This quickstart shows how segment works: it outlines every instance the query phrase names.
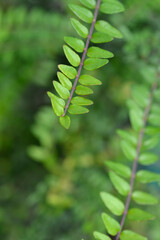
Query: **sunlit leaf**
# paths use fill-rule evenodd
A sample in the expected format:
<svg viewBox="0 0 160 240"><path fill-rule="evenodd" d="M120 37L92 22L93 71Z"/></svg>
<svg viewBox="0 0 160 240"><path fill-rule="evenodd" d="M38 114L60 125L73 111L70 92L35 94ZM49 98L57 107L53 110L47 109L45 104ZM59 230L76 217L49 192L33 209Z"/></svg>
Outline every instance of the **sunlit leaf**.
<svg viewBox="0 0 160 240"><path fill-rule="evenodd" d="M61 64L62 65L58 65L59 69L61 70L64 75L65 75L70 79L74 79L76 77L77 73L76 69L70 66Z"/></svg>
<svg viewBox="0 0 160 240"><path fill-rule="evenodd" d="M110 52L106 50L102 49L98 47L90 47L87 52L87 56L91 58L112 58L114 56L113 53Z"/></svg>
<svg viewBox="0 0 160 240"><path fill-rule="evenodd" d="M66 115L64 117L60 117L60 122L63 127L67 129L69 129L71 122L70 117Z"/></svg>
<svg viewBox="0 0 160 240"><path fill-rule="evenodd" d="M77 16L82 20L88 23L92 23L93 17L93 16L92 12L84 7L74 4L68 4L69 8L73 11L76 16Z"/></svg>
<svg viewBox="0 0 160 240"><path fill-rule="evenodd" d="M121 129L117 130L117 134L123 139L130 142L132 144L136 146L137 142L138 141L136 136L132 133L128 132L124 130L119 130Z"/></svg>
<svg viewBox="0 0 160 240"><path fill-rule="evenodd" d="M110 194L105 192L101 192L101 194L100 195L106 207L115 215L119 216L123 214L124 210L124 204L120 201L122 200L120 200L114 196Z"/></svg>
<svg viewBox="0 0 160 240"><path fill-rule="evenodd" d="M105 33L111 36L112 37L121 38L123 37L121 33L119 32L121 31L119 31L110 24L108 22L101 20L99 21L97 21L95 25L96 30L100 32Z"/></svg>
<svg viewBox="0 0 160 240"><path fill-rule="evenodd" d="M87 38L88 34L89 33L87 28L77 20L73 18L71 18L71 21L72 25L78 34L83 38Z"/></svg>
<svg viewBox="0 0 160 240"><path fill-rule="evenodd" d="M108 236L99 232L94 232L93 234L96 240L110 240L112 239Z"/></svg>
<svg viewBox="0 0 160 240"><path fill-rule="evenodd" d="M96 1L94 0L80 0L81 3L85 6L89 8L94 9L96 6Z"/></svg>
<svg viewBox="0 0 160 240"><path fill-rule="evenodd" d="M57 75L59 80L63 86L69 90L71 90L72 86L72 84L70 80L63 74L61 72L57 72Z"/></svg>
<svg viewBox="0 0 160 240"><path fill-rule="evenodd" d="M140 191L135 191L134 193L133 191L132 197L135 202L142 205L153 205L158 203L158 199L150 194Z"/></svg>
<svg viewBox="0 0 160 240"><path fill-rule="evenodd" d="M89 86L96 85L100 85L103 83L101 81L89 75L81 75L79 79L79 82L83 85Z"/></svg>
<svg viewBox="0 0 160 240"><path fill-rule="evenodd" d="M124 140L122 140L121 143L121 147L123 151L124 154L127 158L128 159L132 161L134 161L134 160L136 156L136 149L128 142Z"/></svg>
<svg viewBox="0 0 160 240"><path fill-rule="evenodd" d="M144 122L143 124L143 119L142 119L140 114L139 116L139 111L138 111L135 109L131 109L129 112L129 113L131 124L134 130L139 131L142 127L143 129Z"/></svg>
<svg viewBox="0 0 160 240"><path fill-rule="evenodd" d="M123 230L120 236L120 240L147 240L147 238L136 233L128 230L124 230L124 232Z"/></svg>
<svg viewBox="0 0 160 240"><path fill-rule="evenodd" d="M93 34L91 40L91 42L96 43L103 43L110 42L114 39L112 37L104 33L96 32L94 33Z"/></svg>
<svg viewBox="0 0 160 240"><path fill-rule="evenodd" d="M112 14L122 12L125 10L123 5L118 1L114 0L103 0L104 3L101 4L100 11L107 14Z"/></svg>
<svg viewBox="0 0 160 240"><path fill-rule="evenodd" d="M151 220L155 219L155 216L143 210L136 208L131 208L133 209L129 209L128 214L127 216L129 220L138 221L142 221Z"/></svg>
<svg viewBox="0 0 160 240"><path fill-rule="evenodd" d="M156 182L160 182L160 174L155 173L145 170L141 170L137 172L136 177L137 180L142 183L147 183Z"/></svg>
<svg viewBox="0 0 160 240"><path fill-rule="evenodd" d="M72 104L72 106L71 104L68 110L69 113L72 114L84 114L89 112L90 111L86 108L81 106L75 105Z"/></svg>
<svg viewBox="0 0 160 240"><path fill-rule="evenodd" d="M126 178L130 178L131 176L131 169L127 166L120 163L118 163L110 161L106 161L105 163L107 166L108 167L113 171L120 175L121 176Z"/></svg>
<svg viewBox="0 0 160 240"><path fill-rule="evenodd" d="M110 171L109 174L109 178L110 176L111 181L116 189L121 195L126 196L127 196L127 195L130 191L130 186L124 179L120 177L116 174L115 173Z"/></svg>
<svg viewBox="0 0 160 240"><path fill-rule="evenodd" d="M93 93L93 90L88 87L79 85L76 87L75 93L76 91L76 94L81 95L89 95Z"/></svg>
<svg viewBox="0 0 160 240"><path fill-rule="evenodd" d="M57 116L61 116L64 112L64 108L65 104L64 100L49 92L48 91L48 96L50 97L52 105L54 111Z"/></svg>
<svg viewBox="0 0 160 240"><path fill-rule="evenodd" d="M84 52L83 51L85 47L85 46L84 42L80 39L73 37L64 37L64 41L76 51L82 53L80 52Z"/></svg>
<svg viewBox="0 0 160 240"><path fill-rule="evenodd" d="M83 105L81 106L86 105L92 105L93 103L94 102L90 100L85 98L76 96L77 97L72 98L71 103L76 105L80 105L78 106Z"/></svg>
<svg viewBox="0 0 160 240"><path fill-rule="evenodd" d="M64 99L68 99L70 95L70 93L67 88L66 88L59 83L60 82L54 81L53 80L53 84L57 92L60 96L60 97Z"/></svg>
<svg viewBox="0 0 160 240"><path fill-rule="evenodd" d="M109 62L108 59L101 59L89 58L85 60L84 64L84 68L87 70L94 70L99 68L105 65Z"/></svg>
<svg viewBox="0 0 160 240"><path fill-rule="evenodd" d="M103 213L102 216L103 221L106 229L110 235L115 236L120 230L120 224L114 219L107 214L105 213Z"/></svg>
<svg viewBox="0 0 160 240"><path fill-rule="evenodd" d="M78 54L74 52L71 48L66 45L63 46L64 52L67 58L71 65L75 66L73 67L78 67L80 63L81 60Z"/></svg>
<svg viewBox="0 0 160 240"><path fill-rule="evenodd" d="M144 165L149 165L158 161L158 156L152 153L147 152L145 153L140 154L139 160L139 164L140 163Z"/></svg>

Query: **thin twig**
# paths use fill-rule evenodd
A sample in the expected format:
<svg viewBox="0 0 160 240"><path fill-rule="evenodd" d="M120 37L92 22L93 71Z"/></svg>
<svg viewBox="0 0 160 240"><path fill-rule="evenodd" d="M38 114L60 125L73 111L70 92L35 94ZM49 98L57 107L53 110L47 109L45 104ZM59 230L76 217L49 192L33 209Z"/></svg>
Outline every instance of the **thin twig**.
<svg viewBox="0 0 160 240"><path fill-rule="evenodd" d="M132 173L130 183L130 191L127 197L125 205L125 209L123 213L122 219L120 224L121 228L119 232L117 234L115 240L119 240L120 235L122 231L128 211L131 200L131 198L133 190L135 179L136 172L137 170L139 157L141 148L144 135L145 127L147 123L148 118L150 111L153 99L154 91L156 90L158 83L158 81L155 81L152 86L150 96L149 98L149 102L144 112L143 123L143 128L140 130L138 140L136 151L136 157L135 157L132 169Z"/></svg>
<svg viewBox="0 0 160 240"><path fill-rule="evenodd" d="M79 67L77 75L75 79L75 81L70 94L67 104L66 104L64 112L62 116L63 117L65 116L70 104L73 95L77 84L83 67L87 52L90 42L94 29L98 14L100 6L101 0L97 0L96 9L95 7L94 17L92 23L86 43L83 53Z"/></svg>

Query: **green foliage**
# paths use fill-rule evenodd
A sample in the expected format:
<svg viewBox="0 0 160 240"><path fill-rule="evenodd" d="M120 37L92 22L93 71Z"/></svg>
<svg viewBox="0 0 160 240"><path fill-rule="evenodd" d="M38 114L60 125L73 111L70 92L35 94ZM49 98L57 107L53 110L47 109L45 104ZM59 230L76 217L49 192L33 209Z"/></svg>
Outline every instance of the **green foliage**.
<svg viewBox="0 0 160 240"><path fill-rule="evenodd" d="M59 65L59 68L62 72L67 78L63 77L63 79L60 78L60 83L55 81L53 83L55 90L59 94L60 98L66 100L65 106L63 106L57 101L55 97L51 99L53 109L56 115L60 117L60 122L62 126L68 129L69 124L65 125L62 119L67 113L72 114L81 114L88 113L89 110L79 105L79 101L72 101L73 96L76 92L76 94L82 96L88 95L93 93L92 89L82 85L100 85L100 81L95 79L91 76L81 75L83 69L91 71L95 70L105 65L109 62L108 58L114 57L112 53L106 50L102 49L98 47L89 47L90 41L94 43L103 43L112 41L113 38L121 38L122 34L108 22L101 20L97 21L97 18L99 10L104 13L109 14L117 13L124 11L124 7L120 2L116 1L103 1L102 4L100 0L96 1L98 2L85 0L86 1L80 1L82 6L75 4L69 4L69 7L74 14L81 20L87 23L91 24L90 30L76 19L72 18L71 22L77 33L83 38L87 38L86 45L82 39L70 37L64 37L65 42L70 46L65 45L63 46L64 53L68 61L73 67L65 65ZM76 52L80 53L83 52L81 58ZM72 84L69 79L74 79L74 83ZM69 117L67 115L68 123L70 122ZM98 31L93 33L93 32L94 28ZM82 84L77 86L78 82ZM78 70L74 69L79 66ZM94 9L94 13L90 9ZM89 58L85 59L87 55ZM47 95L52 96L51 93Z"/></svg>

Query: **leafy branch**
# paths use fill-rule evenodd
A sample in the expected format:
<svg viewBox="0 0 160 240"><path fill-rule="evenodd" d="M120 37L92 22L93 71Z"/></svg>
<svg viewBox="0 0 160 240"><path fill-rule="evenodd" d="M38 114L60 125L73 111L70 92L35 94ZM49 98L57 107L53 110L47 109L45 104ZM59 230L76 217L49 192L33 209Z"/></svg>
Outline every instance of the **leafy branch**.
<svg viewBox="0 0 160 240"><path fill-rule="evenodd" d="M71 122L70 117L66 114L84 114L90 111L85 107L93 104L92 101L84 97L93 93L93 90L89 87L96 85L102 85L101 81L92 76L86 74L82 75L82 70L92 71L101 67L105 65L110 61L107 59L113 57L113 53L110 52L99 47L91 46L90 48L90 43L99 44L109 42L113 40L113 38L122 38L122 34L108 22L103 20L97 20L99 11L106 14L111 14L118 13L124 11L124 8L122 4L116 0L79 0L83 6L75 4L69 4L69 7L76 16L81 20L90 25L91 23L90 30L78 20L74 18L71 18L71 22L74 28L78 34L82 38L86 38L86 45L82 39L71 37L64 37L64 41L68 44L63 46L64 52L66 57L68 61L72 66L61 64L58 66L60 70L57 74L59 81L53 81L54 87L59 96L59 97L52 93L48 92L49 97L50 97L53 109L55 113L59 118L61 125L67 129L69 128ZM82 58L75 52L82 53ZM71 80L74 80L74 83L72 84ZM91 10L94 10L94 14L93 14ZM74 94L79 95L74 97ZM96 32L93 31L96 29ZM88 57L86 60L86 56Z"/></svg>

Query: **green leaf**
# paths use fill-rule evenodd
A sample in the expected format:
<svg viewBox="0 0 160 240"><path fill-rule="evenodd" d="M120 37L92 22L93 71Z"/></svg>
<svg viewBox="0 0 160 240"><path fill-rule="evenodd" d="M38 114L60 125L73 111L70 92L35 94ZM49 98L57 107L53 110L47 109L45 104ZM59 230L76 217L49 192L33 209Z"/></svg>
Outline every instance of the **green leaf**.
<svg viewBox="0 0 160 240"><path fill-rule="evenodd" d="M145 170L141 170L137 172L136 177L137 180L142 183L147 183L156 182L160 182L160 174L155 173Z"/></svg>
<svg viewBox="0 0 160 240"><path fill-rule="evenodd" d="M143 144L143 147L147 149L151 149L155 147L158 143L159 141L159 137L157 136L152 136L154 137L150 137L150 138L145 140Z"/></svg>
<svg viewBox="0 0 160 240"><path fill-rule="evenodd" d="M137 208L133 208L128 211L128 215L127 215L129 220L136 221L144 221L156 219L154 218L156 217L151 214L147 212Z"/></svg>
<svg viewBox="0 0 160 240"><path fill-rule="evenodd" d="M64 41L71 47L76 51L81 53L81 51L82 53L85 47L85 45L83 41L77 38L71 37L64 37Z"/></svg>
<svg viewBox="0 0 160 240"><path fill-rule="evenodd" d="M80 0L81 3L85 6L89 8L94 9L96 6L96 1L94 0Z"/></svg>
<svg viewBox="0 0 160 240"><path fill-rule="evenodd" d="M69 129L71 122L70 117L66 115L67 116L61 117L60 118L60 122L63 127L67 129Z"/></svg>
<svg viewBox="0 0 160 240"><path fill-rule="evenodd" d="M85 86L78 85L76 88L75 92L77 93L75 94L82 95L89 95L93 93L93 90Z"/></svg>
<svg viewBox="0 0 160 240"><path fill-rule="evenodd" d="M110 169L118 174L123 177L130 178L131 176L131 172L130 168L125 165L121 164L122 163L117 163L109 161L106 161L105 163Z"/></svg>
<svg viewBox="0 0 160 240"><path fill-rule="evenodd" d="M72 84L70 80L63 74L61 72L57 72L57 75L59 80L63 86L69 90L71 90L72 86Z"/></svg>
<svg viewBox="0 0 160 240"><path fill-rule="evenodd" d="M63 115L64 111L64 108L65 104L64 100L49 92L47 93L51 100L52 106L54 111L57 116L59 116Z"/></svg>
<svg viewBox="0 0 160 240"><path fill-rule="evenodd" d="M131 99L130 98L127 102L127 105L130 110L136 109L135 110L140 118L143 118L144 117L144 113L140 107L138 106L136 102Z"/></svg>
<svg viewBox="0 0 160 240"><path fill-rule="evenodd" d="M136 149L128 142L124 140L122 140L121 143L121 147L123 151L124 154L127 158L128 159L131 161L135 161L134 160L136 156Z"/></svg>
<svg viewBox="0 0 160 240"><path fill-rule="evenodd" d="M75 15L79 17L79 18L85 22L90 23L92 23L93 19L93 15L91 11L85 8L75 4L68 4L69 8L73 11Z"/></svg>
<svg viewBox="0 0 160 240"><path fill-rule="evenodd" d="M87 52L87 56L91 58L112 58L114 56L113 53L110 52L106 50L104 50L98 47L90 47Z"/></svg>
<svg viewBox="0 0 160 240"><path fill-rule="evenodd" d="M126 196L127 196L130 191L130 185L123 179L113 172L109 172L109 176L111 180L111 181L113 184L115 188L121 195Z"/></svg>
<svg viewBox="0 0 160 240"><path fill-rule="evenodd" d="M101 195L101 198L103 201L105 205L114 215L121 216L123 214L124 210L124 205L119 199L114 196L110 194L105 192L101 192L100 197Z"/></svg>
<svg viewBox="0 0 160 240"><path fill-rule="evenodd" d="M103 3L102 3L100 7L100 11L107 14L112 14L122 12L125 10L123 5L118 1L114 0L106 0L102 2L105 2Z"/></svg>
<svg viewBox="0 0 160 240"><path fill-rule="evenodd" d="M140 191L135 191L134 193L133 191L132 197L135 202L142 205L153 205L158 203L158 199L155 197L147 193Z"/></svg>
<svg viewBox="0 0 160 240"><path fill-rule="evenodd" d="M89 112L90 111L86 108L81 106L75 105L72 104L72 106L71 104L68 110L69 113L72 114L84 114Z"/></svg>
<svg viewBox="0 0 160 240"><path fill-rule="evenodd" d="M144 122L143 124L143 119L142 119L140 114L139 116L139 111L138 111L135 109L131 109L129 112L131 124L134 130L137 131L139 131L142 127L143 129Z"/></svg>
<svg viewBox="0 0 160 240"><path fill-rule="evenodd" d="M71 65L75 66L73 67L78 67L80 63L81 60L79 56L77 56L79 55L75 53L71 48L66 45L63 46L64 52L67 58Z"/></svg>
<svg viewBox="0 0 160 240"><path fill-rule="evenodd" d="M87 70L94 70L99 68L105 65L109 62L108 59L101 59L89 58L85 60L84 63L84 68Z"/></svg>
<svg viewBox="0 0 160 240"><path fill-rule="evenodd" d="M76 96L77 97L72 98L71 103L76 105L80 105L78 106L83 105L81 106L86 105L92 105L93 103L94 102L90 100L85 98Z"/></svg>
<svg viewBox="0 0 160 240"><path fill-rule="evenodd" d="M159 127L147 126L145 129L145 133L149 135L155 135L160 133L160 128Z"/></svg>
<svg viewBox="0 0 160 240"><path fill-rule="evenodd" d="M120 240L147 240L147 238L136 233L128 230L124 230L121 234L120 236Z"/></svg>
<svg viewBox="0 0 160 240"><path fill-rule="evenodd" d="M112 37L106 34L98 32L94 32L96 33L93 33L91 40L91 42L96 43L103 43L110 42L114 39Z"/></svg>
<svg viewBox="0 0 160 240"><path fill-rule="evenodd" d="M159 127L160 125L160 115L158 114L154 114L156 113L152 114L154 113L150 114L149 118L148 119L149 123L151 123L151 124Z"/></svg>
<svg viewBox="0 0 160 240"><path fill-rule="evenodd" d="M71 21L72 25L78 34L83 38L87 38L88 34L89 33L87 28L77 20L73 18L71 18Z"/></svg>
<svg viewBox="0 0 160 240"><path fill-rule="evenodd" d="M79 82L83 85L89 86L96 85L100 85L103 83L101 81L89 75L81 75L79 79Z"/></svg>
<svg viewBox="0 0 160 240"><path fill-rule="evenodd" d="M121 38L123 37L121 33L119 32L121 31L119 31L110 24L108 22L101 20L99 21L97 21L95 25L96 30L102 33L105 33L111 36L112 37Z"/></svg>
<svg viewBox="0 0 160 240"><path fill-rule="evenodd" d="M54 81L53 80L53 84L57 92L60 96L60 97L64 99L68 99L70 95L70 93L67 88L66 88L59 83L60 82Z"/></svg>
<svg viewBox="0 0 160 240"><path fill-rule="evenodd" d="M61 64L62 65L58 65L58 67L62 72L62 73L68 77L70 79L74 79L76 77L77 73L76 69L70 66Z"/></svg>
<svg viewBox="0 0 160 240"><path fill-rule="evenodd" d="M136 85L132 87L132 93L133 97L139 106L144 107L146 107L148 105L149 101L149 93L148 89L144 86L138 85Z"/></svg>
<svg viewBox="0 0 160 240"><path fill-rule="evenodd" d="M128 141L135 146L137 145L137 138L134 134L133 136L133 133L122 130L118 129L120 130L117 130L117 134L123 139L127 141Z"/></svg>
<svg viewBox="0 0 160 240"><path fill-rule="evenodd" d="M111 240L111 238L106 235L99 232L94 232L93 234L96 240Z"/></svg>
<svg viewBox="0 0 160 240"><path fill-rule="evenodd" d="M141 155L140 153L139 162L140 163L144 165L149 165L158 161L158 156L152 153L142 153Z"/></svg>
<svg viewBox="0 0 160 240"><path fill-rule="evenodd" d="M106 213L102 213L102 218L106 229L110 235L115 236L120 230L120 224L114 219L107 214Z"/></svg>

